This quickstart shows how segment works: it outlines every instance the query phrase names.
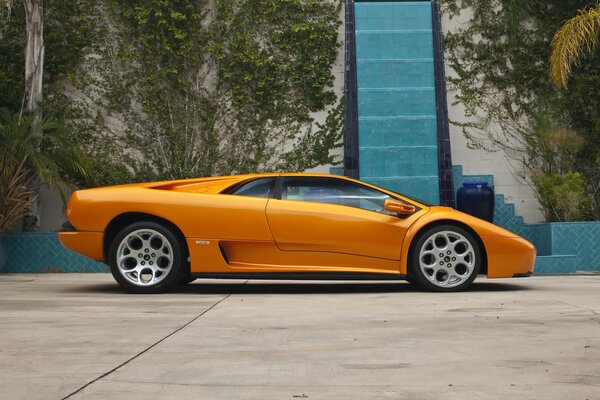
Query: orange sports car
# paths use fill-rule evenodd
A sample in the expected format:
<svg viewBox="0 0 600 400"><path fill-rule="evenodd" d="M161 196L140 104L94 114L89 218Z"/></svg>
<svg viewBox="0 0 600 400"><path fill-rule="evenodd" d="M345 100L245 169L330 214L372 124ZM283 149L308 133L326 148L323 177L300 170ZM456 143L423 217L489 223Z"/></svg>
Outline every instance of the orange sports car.
<svg viewBox="0 0 600 400"><path fill-rule="evenodd" d="M125 185L75 191L69 202L66 214L74 230L58 233L62 243L71 250L108 264L115 279L127 291L151 294L197 278L308 279L406 279L432 291L456 291L468 288L479 273L495 278L530 276L533 270L536 251L532 244L515 234L485 221L446 207L434 206L413 198L342 176L292 173L275 173L205 178Z"/></svg>

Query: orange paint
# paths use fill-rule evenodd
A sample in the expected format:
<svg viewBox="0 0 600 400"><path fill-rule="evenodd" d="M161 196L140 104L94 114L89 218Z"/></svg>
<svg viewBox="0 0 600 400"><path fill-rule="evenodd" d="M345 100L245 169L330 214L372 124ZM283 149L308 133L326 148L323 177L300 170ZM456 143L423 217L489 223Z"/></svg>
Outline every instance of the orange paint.
<svg viewBox="0 0 600 400"><path fill-rule="evenodd" d="M410 246L421 230L431 224L454 222L468 226L480 239L487 253L488 277L497 278L532 272L535 258L535 249L532 244L513 233L479 219L445 207L429 207L407 197L367 184L343 177L314 174L257 174L248 175L147 183L83 190L74 193L68 205L67 217L78 232L60 232L59 236L62 243L71 250L103 262L103 238L105 230L113 219L125 213L144 213L167 220L179 228L185 238L189 252L192 272L313 272L317 271L387 273L406 275ZM391 206L405 210L416 209L413 214L400 217L347 206L306 201L273 199L221 194L227 188L250 179L278 175L296 176L329 177L353 181L395 197Z"/></svg>
<svg viewBox="0 0 600 400"><path fill-rule="evenodd" d="M61 232L58 234L60 240L63 245L73 251L98 261L103 261L102 246L103 235L102 232Z"/></svg>

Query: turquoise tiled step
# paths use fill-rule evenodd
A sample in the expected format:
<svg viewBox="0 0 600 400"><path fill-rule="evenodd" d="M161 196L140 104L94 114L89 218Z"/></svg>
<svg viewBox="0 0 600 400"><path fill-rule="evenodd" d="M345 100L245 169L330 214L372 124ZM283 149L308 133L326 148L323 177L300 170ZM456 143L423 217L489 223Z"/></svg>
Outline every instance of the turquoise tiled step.
<svg viewBox="0 0 600 400"><path fill-rule="evenodd" d="M392 147L403 146L437 146L437 124L435 116L424 117L420 116L403 117L397 116L395 117L361 117L359 121L360 143L360 147L365 148L365 147L388 146Z"/></svg>
<svg viewBox="0 0 600 400"><path fill-rule="evenodd" d="M537 256L535 264L535 274L554 274L573 273L577 272L576 263L577 265L577 256L573 255L552 255L550 256Z"/></svg>
<svg viewBox="0 0 600 400"><path fill-rule="evenodd" d="M387 147L382 146L378 147L359 147L360 173L361 178L385 178L431 176L435 178L434 187L437 187L437 177L438 173L437 162L437 147L433 146L419 146ZM411 194L418 197L418 193L413 192Z"/></svg>
<svg viewBox="0 0 600 400"><path fill-rule="evenodd" d="M431 4L426 2L356 2L355 7L356 29L356 53L358 96L357 100L358 114L358 142L360 179L391 190L439 204L437 128Z"/></svg>
<svg viewBox="0 0 600 400"><path fill-rule="evenodd" d="M361 180L372 184L410 197L411 196L428 201L432 203L438 203L439 194L438 193L438 180L437 176L423 176L401 177L366 177L360 176Z"/></svg>
<svg viewBox="0 0 600 400"><path fill-rule="evenodd" d="M461 165L455 165L452 167L453 173L453 180L455 188L455 193L463 183L467 181L474 182L472 181L485 182L489 184L487 185L494 186L494 180L493 175L463 175L463 169Z"/></svg>
<svg viewBox="0 0 600 400"><path fill-rule="evenodd" d="M575 255L575 269L578 271L600 271L600 221L592 221L588 222L563 222L540 224L535 226L537 230L539 239L536 243L547 255L564 256Z"/></svg>
<svg viewBox="0 0 600 400"><path fill-rule="evenodd" d="M374 6L370 4L356 2L355 6L358 10L355 21L357 30L419 30L423 29L423 25L422 21L427 21L431 26L431 10L423 6L422 2L379 2Z"/></svg>

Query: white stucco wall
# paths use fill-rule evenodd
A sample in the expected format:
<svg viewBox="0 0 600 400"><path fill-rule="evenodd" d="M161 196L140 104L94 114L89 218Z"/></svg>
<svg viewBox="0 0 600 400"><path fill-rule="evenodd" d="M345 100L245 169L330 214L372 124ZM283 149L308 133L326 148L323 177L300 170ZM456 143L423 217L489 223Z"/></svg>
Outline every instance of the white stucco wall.
<svg viewBox="0 0 600 400"><path fill-rule="evenodd" d="M510 164L505 154L501 152L492 153L481 150L475 150L467 148L467 140L464 136L460 127L450 125L450 135L452 150L452 160L454 165L462 165L464 175L475 175L490 174L494 176L496 193L505 195L506 201L515 205L517 215L523 216L526 223L536 223L544 220L538 202L529 186L519 181L513 173L514 169ZM43 189L41 193L42 205L41 224L40 231L57 231L65 219L63 215L64 207L59 195L47 189ZM334 90L339 99L343 94L344 86L344 38L345 28L343 22L339 27L338 34L341 45L335 62L333 66L334 82ZM455 93L448 91L448 103L450 120L459 121L465 121L465 114L463 108L459 105L453 105ZM451 19L443 18L442 24L445 32L451 31L460 25L469 15ZM331 165L324 165L312 169L307 172L328 173ZM312 115L317 122L324 122L327 112L319 112ZM338 155L340 160L343 154L343 148L334 149L333 154ZM344 22L344 9L342 8L339 19ZM446 74L452 74L452 71L446 68Z"/></svg>
<svg viewBox="0 0 600 400"><path fill-rule="evenodd" d="M345 31L345 8L343 6L340 13L340 21L342 22L338 28L338 43L340 43L336 59L332 67L332 71L334 78L333 90L339 100L344 94L344 53ZM332 165L322 165L306 171L312 173L329 173ZM316 122L323 123L327 116L327 112L325 111L311 114ZM340 147L333 150L331 154L335 155L341 161L343 157L343 147Z"/></svg>
<svg viewBox="0 0 600 400"><path fill-rule="evenodd" d="M65 207L64 203L59 193L44 185L41 189L39 194L41 202L40 219L40 226L39 230L45 232L59 231L62 225L66 220L64 213ZM67 192L67 198L71 194Z"/></svg>

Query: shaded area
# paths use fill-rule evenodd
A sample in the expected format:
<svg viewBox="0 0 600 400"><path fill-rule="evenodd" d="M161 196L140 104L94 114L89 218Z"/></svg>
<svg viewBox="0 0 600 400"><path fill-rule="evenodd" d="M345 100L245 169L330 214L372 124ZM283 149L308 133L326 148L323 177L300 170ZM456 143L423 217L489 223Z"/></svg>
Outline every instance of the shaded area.
<svg viewBox="0 0 600 400"><path fill-rule="evenodd" d="M406 282L349 282L313 281L291 281L281 282L251 280L246 284L242 281L231 282L227 280L205 280L198 280L193 283L176 287L169 293L197 295L206 294L305 294L341 294L364 293L428 293L417 286ZM531 290L526 284L492 282L475 282L469 292L498 292ZM88 293L124 293L115 282L104 284L89 284L75 285L62 289L67 292Z"/></svg>

